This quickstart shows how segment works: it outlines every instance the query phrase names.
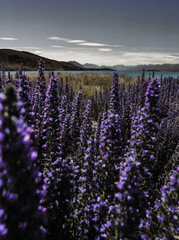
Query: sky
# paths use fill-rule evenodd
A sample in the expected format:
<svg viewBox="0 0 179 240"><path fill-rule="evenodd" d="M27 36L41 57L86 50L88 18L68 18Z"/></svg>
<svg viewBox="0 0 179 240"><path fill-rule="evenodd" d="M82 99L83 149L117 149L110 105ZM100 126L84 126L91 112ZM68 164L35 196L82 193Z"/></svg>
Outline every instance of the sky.
<svg viewBox="0 0 179 240"><path fill-rule="evenodd" d="M82 64L89 63L112 66L117 65L160 64L167 63L172 64L179 63L179 0L87 0L1 0L0 11L0 49L5 48L31 52L47 58L63 61L76 61Z"/></svg>

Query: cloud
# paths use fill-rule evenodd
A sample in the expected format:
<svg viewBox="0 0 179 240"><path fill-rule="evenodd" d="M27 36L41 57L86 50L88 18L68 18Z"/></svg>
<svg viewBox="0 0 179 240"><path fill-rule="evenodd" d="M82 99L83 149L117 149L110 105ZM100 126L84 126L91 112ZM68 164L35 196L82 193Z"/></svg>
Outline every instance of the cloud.
<svg viewBox="0 0 179 240"><path fill-rule="evenodd" d="M49 47L54 48L63 48L63 46L57 45L52 45Z"/></svg>
<svg viewBox="0 0 179 240"><path fill-rule="evenodd" d="M138 51L140 48L134 47L129 47L130 50Z"/></svg>
<svg viewBox="0 0 179 240"><path fill-rule="evenodd" d="M17 38L7 37L1 37L0 40L7 41L14 41L19 40Z"/></svg>
<svg viewBox="0 0 179 240"><path fill-rule="evenodd" d="M85 41L87 42L76 44L79 45L86 46L95 47L99 47L101 46L104 47L102 46L107 47L112 47L117 48L115 47L126 48L130 48L132 47L128 47L123 45L110 44L100 43L89 42Z"/></svg>
<svg viewBox="0 0 179 240"><path fill-rule="evenodd" d="M87 41L83 40L77 40L66 38L59 37L53 36L52 36L48 38L48 40L59 41L63 41L63 42L76 44L77 43L84 43Z"/></svg>
<svg viewBox="0 0 179 240"><path fill-rule="evenodd" d="M37 51L39 50L35 51L35 54L39 55L43 52L41 51Z"/></svg>
<svg viewBox="0 0 179 240"><path fill-rule="evenodd" d="M69 40L68 43L85 43L87 41L83 40Z"/></svg>
<svg viewBox="0 0 179 240"><path fill-rule="evenodd" d="M62 48L59 48L59 52L58 49L54 48L43 50L43 55L46 57L57 60L62 61L71 61L73 60L78 62L82 64L87 63L92 63L100 65L104 65L111 66L120 64L129 65L152 64L162 64L166 63L170 64L179 63L179 58L176 56L171 57L171 55L179 55L179 53L178 52L174 53L169 53L165 52L163 53L159 52L155 52L137 51L135 52L129 49L125 50L122 49L122 50L111 48L100 47L96 48L90 47L83 48L77 47L66 47ZM106 53L106 57L104 56Z"/></svg>
<svg viewBox="0 0 179 240"><path fill-rule="evenodd" d="M109 46L107 44L99 43L87 42L83 42L85 43L79 43L76 45L87 46L96 47L105 46Z"/></svg>
<svg viewBox="0 0 179 240"><path fill-rule="evenodd" d="M138 50L138 48L134 47L128 46L117 44L110 44L94 42L90 42L85 40L79 40L66 38L54 36L48 37L48 40L59 41L61 41L67 43L74 44L79 46L94 47L107 47L118 48L122 48L134 50Z"/></svg>
<svg viewBox="0 0 179 240"><path fill-rule="evenodd" d="M120 61L124 63L127 63L127 65L131 65L146 64L172 64L179 63L179 60L176 58L175 60L174 57L171 57L172 54L171 53L163 52L164 53L158 52L125 52L121 58L120 56Z"/></svg>
<svg viewBox="0 0 179 240"><path fill-rule="evenodd" d="M169 56L179 58L179 54L172 54Z"/></svg>
<svg viewBox="0 0 179 240"><path fill-rule="evenodd" d="M58 37L54 36L50 37L49 36L48 40L61 41L67 42L71 40L72 39Z"/></svg>
<svg viewBox="0 0 179 240"><path fill-rule="evenodd" d="M134 46L127 46L118 44L114 44L102 42L92 42L80 39L73 39L58 37L53 36L48 38L54 41L61 41L61 44L57 45L51 45L51 50L46 51L44 50L43 52L46 56L56 60L67 61L74 60L83 63L89 62L94 63L100 65L107 65L109 66L121 64L128 65L153 64L175 63L179 63L179 55L178 50L174 52L172 51L163 50L161 53L160 49L152 49L138 48ZM107 57L104 57L105 53L107 54ZM67 45L63 45L64 41Z"/></svg>
<svg viewBox="0 0 179 240"><path fill-rule="evenodd" d="M19 48L33 50L40 50L42 48L38 47L19 47Z"/></svg>
<svg viewBox="0 0 179 240"><path fill-rule="evenodd" d="M109 48L108 48L100 48L97 50L104 52L108 52L113 50Z"/></svg>
<svg viewBox="0 0 179 240"><path fill-rule="evenodd" d="M40 50L42 48L38 47L15 47L13 48L18 49L25 50L23 49L27 50L25 49L30 50Z"/></svg>

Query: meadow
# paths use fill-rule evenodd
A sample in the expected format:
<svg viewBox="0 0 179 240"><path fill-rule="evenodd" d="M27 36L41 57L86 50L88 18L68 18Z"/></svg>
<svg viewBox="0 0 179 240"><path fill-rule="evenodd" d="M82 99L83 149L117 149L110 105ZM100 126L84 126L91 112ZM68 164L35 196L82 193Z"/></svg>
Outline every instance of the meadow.
<svg viewBox="0 0 179 240"><path fill-rule="evenodd" d="M114 240L168 240L179 239L178 229L179 207L179 187L178 183L179 161L179 89L179 80L171 77L158 79L153 76L147 79L144 73L136 79L125 76L120 76L115 72L113 76L109 75L81 74L83 75L44 73L45 67L44 60L39 60L39 75L25 75L20 67L15 76L6 75L2 70L0 74L0 217L0 240L101 240L105 239Z"/></svg>

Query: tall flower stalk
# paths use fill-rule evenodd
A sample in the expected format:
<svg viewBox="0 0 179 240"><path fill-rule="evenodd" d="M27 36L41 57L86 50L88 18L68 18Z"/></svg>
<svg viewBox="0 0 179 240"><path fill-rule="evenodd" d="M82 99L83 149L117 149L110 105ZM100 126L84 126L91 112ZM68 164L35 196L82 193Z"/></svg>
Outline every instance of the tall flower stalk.
<svg viewBox="0 0 179 240"><path fill-rule="evenodd" d="M5 88L5 94L1 96L1 120L0 124L1 146L1 161L0 180L2 184L0 186L0 211L2 216L0 226L5 226L0 228L0 235L2 239L19 239L17 240L32 239L37 240L44 239L45 235L45 231L43 227L45 219L45 209L39 204L42 197L40 189L41 189L40 182L40 174L34 167L34 161L37 155L31 147L30 140L30 128L25 125L20 115L15 88L10 85Z"/></svg>

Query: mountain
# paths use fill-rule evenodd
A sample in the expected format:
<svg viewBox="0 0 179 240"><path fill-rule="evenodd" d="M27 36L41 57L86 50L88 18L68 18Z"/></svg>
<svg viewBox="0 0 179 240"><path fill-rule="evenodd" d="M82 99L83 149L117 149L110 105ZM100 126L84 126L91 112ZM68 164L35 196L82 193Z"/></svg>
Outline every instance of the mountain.
<svg viewBox="0 0 179 240"><path fill-rule="evenodd" d="M70 61L70 63L72 63L77 66L80 67L84 68L86 70L101 70L106 71L104 70L109 71L114 71L114 69L110 67L104 66L100 66L93 64L89 64L87 63L83 65L75 61Z"/></svg>
<svg viewBox="0 0 179 240"><path fill-rule="evenodd" d="M105 65L100 66L93 64L92 64L87 63L81 66L84 66L86 68L106 68L115 69L117 71L142 71L144 68L147 71L154 71L152 70L159 71L164 71L175 72L179 72L179 64L157 64L141 65L129 66L121 65L107 66L103 66Z"/></svg>
<svg viewBox="0 0 179 240"><path fill-rule="evenodd" d="M92 68L96 69L102 67L95 64L91 64L87 63L83 65L83 67L88 68ZM106 67L107 69L107 66L103 66Z"/></svg>
<svg viewBox="0 0 179 240"><path fill-rule="evenodd" d="M83 68L85 67L81 64L75 61L69 61L69 63L73 64L78 67Z"/></svg>
<svg viewBox="0 0 179 240"><path fill-rule="evenodd" d="M127 66L121 65L108 66L104 65L99 65L101 66L94 64L87 63L81 66L84 66L82 67L88 68L92 68L96 69L101 68L109 68L115 70L126 70L127 68Z"/></svg>
<svg viewBox="0 0 179 240"><path fill-rule="evenodd" d="M18 70L22 62L23 64L23 70L28 71L36 71L38 68L38 63L41 58L45 61L45 70L83 70L83 67L81 67L69 62L58 61L45 58L38 55L23 51L19 51L8 49L0 49L0 67L3 62L4 62L6 71L14 71Z"/></svg>
<svg viewBox="0 0 179 240"><path fill-rule="evenodd" d="M127 66L123 65L105 66L106 65L99 66L95 64L93 64L87 63L83 65L75 61L66 62L62 61L58 61L42 57L41 56L27 52L23 51L19 51L8 49L0 49L0 68L2 64L4 61L6 71L14 71L18 70L22 62L23 64L23 70L28 71L36 71L38 68L38 63L41 58L45 61L45 70L50 70L48 71L57 70L77 70L95 70L128 71L141 71L144 69L147 71L151 70L160 71L168 71L179 72L179 64L167 64L145 65Z"/></svg>

